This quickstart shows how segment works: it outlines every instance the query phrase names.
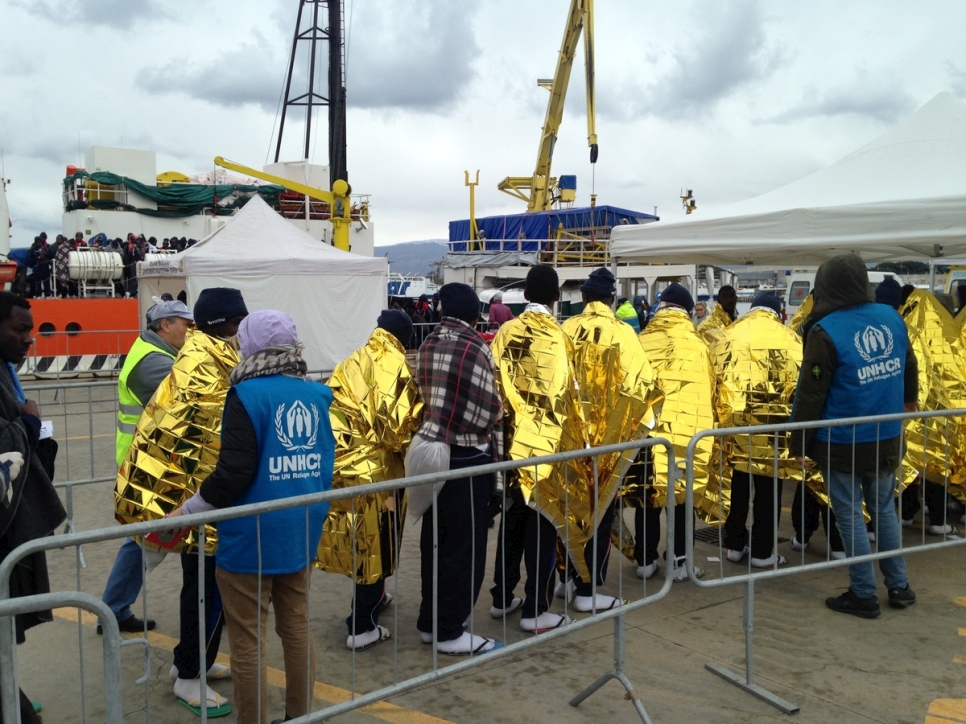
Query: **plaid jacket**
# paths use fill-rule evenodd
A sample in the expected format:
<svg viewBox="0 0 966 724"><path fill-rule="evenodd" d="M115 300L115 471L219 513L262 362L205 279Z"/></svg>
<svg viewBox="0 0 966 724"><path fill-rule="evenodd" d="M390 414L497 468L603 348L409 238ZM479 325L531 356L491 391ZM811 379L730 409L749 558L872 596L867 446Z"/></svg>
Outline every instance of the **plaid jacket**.
<svg viewBox="0 0 966 724"><path fill-rule="evenodd" d="M481 335L467 324L453 317L444 317L417 351L417 381L424 404L423 421L419 434L428 439L466 447L490 444L494 460L503 460L503 440L502 427L503 409L501 399L496 387L493 357Z"/></svg>

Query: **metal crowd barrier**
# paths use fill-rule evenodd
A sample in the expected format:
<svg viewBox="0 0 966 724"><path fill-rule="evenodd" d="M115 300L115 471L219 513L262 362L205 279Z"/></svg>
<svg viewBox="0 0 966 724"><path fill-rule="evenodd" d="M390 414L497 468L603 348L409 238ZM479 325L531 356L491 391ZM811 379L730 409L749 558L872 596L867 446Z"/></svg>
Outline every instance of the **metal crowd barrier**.
<svg viewBox="0 0 966 724"><path fill-rule="evenodd" d="M73 547L79 551L81 545L171 529L171 521L157 521L57 535L31 541L11 551L0 564L0 695L4 722L20 721L13 612L30 611L71 604L93 611L104 621L106 722L113 724L121 722L122 711L119 668L121 645L145 645L144 676L135 683L147 684L151 669L145 638L129 639L120 644L116 623L106 606L89 595L67 591L26 598L10 599L10 575L17 563L33 553ZM395 642L392 682L360 695L355 691L356 651L351 652L351 698L295 719L299 723L317 722L373 704L416 688L545 644L610 619L614 625L613 666L569 702L576 707L611 679L620 681L642 722L651 721L638 694L625 673L625 616L665 597L672 586L673 566L666 566L664 581L655 592L655 583L640 582L641 597L609 610L594 610L586 618L537 635L524 632L522 640L507 642L504 648L481 655L471 655L456 664L440 667L435 644L438 640L436 567L439 561L434 554L433 650L430 670L414 674L403 673L398 681L398 634ZM663 438L653 438L533 458L515 462L504 462L271 501L187 516L178 519L178 527L197 527L200 547L204 548L204 524L287 509L307 507L312 504L432 484L434 497L440 484L452 479L507 471L660 446L667 450L671 480L679 476L671 444ZM199 660L204 662L205 617L204 584L199 589ZM674 524L674 496L668 496L666 546L673 546ZM403 601L399 591L400 572L398 568L394 577L395 631L400 632L399 604ZM433 546L437 551L439 531L436 506L432 506ZM198 556L199 581L204 582L205 565L211 565L205 556ZM146 612L149 590L149 577L145 577L141 603ZM617 576L618 598L622 598L626 588L619 569ZM151 717L150 686L145 691L147 718ZM475 611L466 624L470 633L477 629ZM314 558L317 542L306 542L310 558ZM83 689L83 639L80 635L81 681ZM201 686L204 692L208 679L202 665ZM201 722L207 722L207 709L201 708ZM86 722L86 702L82 702L82 715ZM503 615L504 640L508 626ZM597 587L594 579L592 592L596 597Z"/></svg>
<svg viewBox="0 0 966 724"><path fill-rule="evenodd" d="M966 408L946 411L928 411L794 423L716 429L699 432L690 440L686 454L686 520L687 568L692 581L701 588L714 588L741 584L744 588L743 605L743 629L745 636L745 672L742 676L715 662L706 663L706 669L762 700L788 714L797 713L800 706L786 700L755 682L753 637L754 627L754 599L756 582L834 568L896 556L897 550L881 551L873 550L871 554L852 557L847 550L844 558L833 558L827 546L825 559L807 563L803 549L795 566L790 558L785 567L752 568L750 549L738 570L745 569L742 573L726 574L724 561L723 524L718 536L719 577L699 579L695 574L695 509L694 505L695 453L698 443L705 438L747 437L749 450L753 436L771 436L774 450L777 438L795 430L822 429L837 427L853 427L857 425L931 418L966 418ZM944 533L940 542L926 543L924 527L920 544L904 547L901 522L899 555L924 552L966 545L966 538ZM780 495L774 495L772 554L778 554L778 523L782 502ZM772 475L773 492L778 488L778 475ZM778 470L777 454L773 462L773 472ZM750 525L748 548L753 544ZM755 487L750 483L750 498ZM812 468L803 464L801 470ZM719 518L724 519L723 509ZM804 455L804 451L792 454ZM948 489L948 474L945 485Z"/></svg>

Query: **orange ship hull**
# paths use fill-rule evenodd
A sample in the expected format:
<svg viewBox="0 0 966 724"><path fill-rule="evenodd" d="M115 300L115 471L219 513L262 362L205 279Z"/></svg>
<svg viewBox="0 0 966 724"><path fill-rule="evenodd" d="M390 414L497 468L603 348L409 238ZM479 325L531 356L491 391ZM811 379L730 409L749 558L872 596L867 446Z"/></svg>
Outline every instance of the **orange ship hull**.
<svg viewBox="0 0 966 724"><path fill-rule="evenodd" d="M138 301L134 299L79 299L31 299L30 303L34 321L34 346L30 356L36 361L31 367L42 373L48 370L42 367L58 368L62 373L82 369L106 371L119 368L118 359L129 351L142 326L138 318ZM98 358L92 365L88 358ZM46 366L43 360L52 360ZM85 357L84 364L79 363Z"/></svg>

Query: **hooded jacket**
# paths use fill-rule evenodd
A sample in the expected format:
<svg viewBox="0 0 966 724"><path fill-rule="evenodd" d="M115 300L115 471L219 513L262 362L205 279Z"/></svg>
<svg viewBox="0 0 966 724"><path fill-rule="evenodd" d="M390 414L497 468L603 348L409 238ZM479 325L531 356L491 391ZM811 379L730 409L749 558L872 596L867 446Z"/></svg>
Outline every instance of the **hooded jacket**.
<svg viewBox="0 0 966 724"><path fill-rule="evenodd" d="M835 257L822 264L816 275L814 290L814 307L804 325L805 342L802 365L791 422L823 420L824 407L838 364L835 345L821 325L821 320L833 312L855 308L875 302L868 280L868 274L862 259L853 253ZM816 429L792 432L790 448L792 455L800 456L804 453L820 463L842 471L851 471L860 475L873 475L895 470L900 462L900 436L884 440L851 444L819 443L813 440ZM907 349L904 373L904 403L914 403L918 397L918 366L911 344ZM870 408L863 414L872 415L878 411Z"/></svg>

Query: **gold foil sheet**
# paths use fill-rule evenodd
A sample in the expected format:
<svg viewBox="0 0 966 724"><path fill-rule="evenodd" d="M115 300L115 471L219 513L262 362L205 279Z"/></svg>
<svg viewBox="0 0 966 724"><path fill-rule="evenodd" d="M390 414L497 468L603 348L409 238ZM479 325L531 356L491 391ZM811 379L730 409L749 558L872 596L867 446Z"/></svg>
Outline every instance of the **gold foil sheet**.
<svg viewBox="0 0 966 724"><path fill-rule="evenodd" d="M611 308L600 302L589 302L582 313L565 321L561 327L574 343L578 389L590 447L598 447L646 437L655 423L663 396L657 386L653 370L633 328L617 318ZM593 462L582 469L587 476L585 484L590 494L587 506L581 501L577 513L585 530L591 531L594 523L594 509L603 510L613 499L626 472L637 456L637 449L596 457L596 495Z"/></svg>
<svg viewBox="0 0 966 724"><path fill-rule="evenodd" d="M718 425L722 428L782 424L789 420L803 355L801 338L783 324L771 309L754 309L724 330L709 352L717 381L715 400ZM719 438L722 469L737 470L767 477L777 476L785 480L802 480L801 465L796 463L788 448L789 433L738 435Z"/></svg>
<svg viewBox="0 0 966 724"><path fill-rule="evenodd" d="M219 456L222 415L229 387L229 373L239 360L238 354L229 342L205 334L195 329L190 331L169 375L161 384L147 405L138 423L132 444L117 476L115 490L115 518L123 524L159 519L181 505L196 492L201 483L213 472ZM206 526L206 552L213 553L218 545L214 526ZM196 546L196 536L194 532L174 550L193 550Z"/></svg>
<svg viewBox="0 0 966 724"><path fill-rule="evenodd" d="M899 310L906 323L910 341L918 361L919 405L921 410L949 410L966 407L966 338L952 317L933 295L916 289ZM948 479L950 492L961 500L966 501L966 429L963 418L937 418L912 419L905 424L906 451L903 464L903 481L908 484L922 476L933 482L942 483Z"/></svg>
<svg viewBox="0 0 966 724"><path fill-rule="evenodd" d="M391 333L377 327L366 344L337 365L328 382L334 397L329 414L336 444L332 489L339 489L405 477L404 456L413 434L419 425L423 406L415 379L407 363L405 348ZM318 549L316 566L326 571L350 576L360 585L373 584L395 573L406 510L405 490L373 494L331 502Z"/></svg>
<svg viewBox="0 0 966 724"><path fill-rule="evenodd" d="M685 501L685 481L684 472L688 443L698 431L713 429L715 425L713 405L714 375L711 365L708 347L698 335L690 318L684 310L671 308L658 311L639 337L657 378L657 384L665 398L652 436L666 438L673 446L676 463L682 473L675 488L675 502L679 504ZM710 523L718 523L719 499L723 492L709 479L714 440L709 437L701 440L695 448L694 469L694 507L700 517ZM667 472L668 462L667 454L663 446L654 446L653 451L654 467L652 481L657 494L653 504L660 506L666 505L668 486Z"/></svg>
<svg viewBox="0 0 966 724"><path fill-rule="evenodd" d="M503 324L490 346L496 366L496 380L504 403L508 459L516 460L585 448L587 443L586 427L577 390L573 344L552 316L535 311L525 311L516 319ZM591 462L585 459L523 468L507 472L506 483L521 489L525 502L553 523L583 580L591 580L583 555L584 547L594 532L585 522L593 519L587 469Z"/></svg>
<svg viewBox="0 0 966 724"><path fill-rule="evenodd" d="M720 336L723 330L731 324L732 320L721 304L715 304L711 314L697 326L697 331L700 336L708 346L712 345Z"/></svg>
<svg viewBox="0 0 966 724"><path fill-rule="evenodd" d="M788 323L788 327L797 334L801 335L803 327L814 306L814 294L808 294Z"/></svg>

